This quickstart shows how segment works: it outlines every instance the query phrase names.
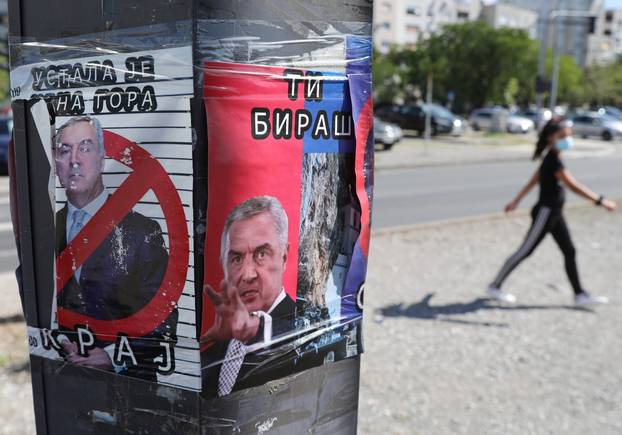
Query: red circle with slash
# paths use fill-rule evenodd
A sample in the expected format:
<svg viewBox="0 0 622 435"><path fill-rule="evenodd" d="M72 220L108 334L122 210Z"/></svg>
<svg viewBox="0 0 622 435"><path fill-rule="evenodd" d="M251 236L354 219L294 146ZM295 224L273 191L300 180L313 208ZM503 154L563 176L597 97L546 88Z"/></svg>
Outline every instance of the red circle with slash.
<svg viewBox="0 0 622 435"><path fill-rule="evenodd" d="M169 236L169 256L167 269L157 292L147 304L135 313L125 318L106 320L96 319L61 307L57 309L59 323L63 328L71 329L78 325L86 325L103 341L114 341L118 332L136 337L143 336L153 331L170 315L183 291L188 268L189 250L189 237L182 202L176 189L166 171L155 157L139 146L120 135L104 130L104 139L106 155L128 167L133 171L122 184L107 200L102 207L88 222L57 258L57 297L74 273L74 269L80 267L103 241L113 229L130 212L132 208L149 190L153 191L159 202L166 222Z"/></svg>

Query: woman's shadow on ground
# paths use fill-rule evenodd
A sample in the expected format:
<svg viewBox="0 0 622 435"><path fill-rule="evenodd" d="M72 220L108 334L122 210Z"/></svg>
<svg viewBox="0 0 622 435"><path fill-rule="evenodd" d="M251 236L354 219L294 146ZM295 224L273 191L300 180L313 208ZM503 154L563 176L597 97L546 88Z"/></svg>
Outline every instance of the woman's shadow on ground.
<svg viewBox="0 0 622 435"><path fill-rule="evenodd" d="M573 305L554 305L502 304L489 298L481 297L475 299L469 302L459 302L443 305L431 305L430 302L436 293L428 293L418 302L407 305L403 303L388 305L377 310L377 321L387 317L403 317L420 319L425 320L434 320L478 326L499 327L508 327L510 324L503 322L493 322L469 320L455 317L486 310L518 311L531 310L576 310L593 313L593 310L583 307L577 307Z"/></svg>

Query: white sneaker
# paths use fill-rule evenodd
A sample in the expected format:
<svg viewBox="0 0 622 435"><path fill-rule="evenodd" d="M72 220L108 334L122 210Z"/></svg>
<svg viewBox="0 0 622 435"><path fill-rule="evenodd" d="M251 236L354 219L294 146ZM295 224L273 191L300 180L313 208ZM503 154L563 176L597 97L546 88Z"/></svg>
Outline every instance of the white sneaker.
<svg viewBox="0 0 622 435"><path fill-rule="evenodd" d="M575 296L574 302L576 306L587 306L607 304L609 303L609 299L604 296L592 295L588 293L584 292Z"/></svg>
<svg viewBox="0 0 622 435"><path fill-rule="evenodd" d="M487 294L492 298L498 301L512 304L516 302L516 297L509 293L504 292L500 289L494 286L490 286L487 290Z"/></svg>

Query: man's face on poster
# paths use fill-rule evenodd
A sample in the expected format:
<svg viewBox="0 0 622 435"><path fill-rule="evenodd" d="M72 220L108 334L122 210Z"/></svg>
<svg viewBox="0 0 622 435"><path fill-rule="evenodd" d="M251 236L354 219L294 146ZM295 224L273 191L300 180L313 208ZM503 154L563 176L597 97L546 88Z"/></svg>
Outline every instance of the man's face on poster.
<svg viewBox="0 0 622 435"><path fill-rule="evenodd" d="M68 197L84 200L93 200L101 191L102 183L101 172L103 167L104 157L100 150L95 129L88 121L76 123L63 129L58 140L55 155L57 174L62 185L66 189Z"/></svg>
<svg viewBox="0 0 622 435"><path fill-rule="evenodd" d="M287 258L287 246L283 247L279 240L276 225L272 216L269 212L263 212L250 218L233 222L229 228L228 239L228 249L225 261L225 277L228 282L236 287L242 300L249 311L268 311L274 301L282 289L282 276L285 269Z"/></svg>

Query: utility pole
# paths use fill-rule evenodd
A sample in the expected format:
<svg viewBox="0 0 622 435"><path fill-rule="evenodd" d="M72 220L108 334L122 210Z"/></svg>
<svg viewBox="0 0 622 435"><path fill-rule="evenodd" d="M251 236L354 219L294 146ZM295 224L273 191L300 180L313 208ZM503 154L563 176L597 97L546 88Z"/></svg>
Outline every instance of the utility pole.
<svg viewBox="0 0 622 435"><path fill-rule="evenodd" d="M590 20L590 29L593 29L595 17L591 15L589 11L563 10L557 8L558 0L552 10L547 2L542 2L539 16L541 35L541 41L538 62L538 70L536 80L536 102L538 114L538 124L541 124L540 112L544 105L544 93L548 87L550 92L549 106L553 112L557 104L559 81L560 55L561 53L560 41L562 40L560 33L562 28L559 20L567 18L586 18ZM550 86L548 84L545 77L545 68L549 31L549 24L553 24L552 46L553 50L553 65ZM542 127L537 124L537 128Z"/></svg>
<svg viewBox="0 0 622 435"><path fill-rule="evenodd" d="M560 45L560 40L562 40L560 33L562 29L560 24L560 20L554 20L553 23L553 60L551 82L551 90L549 98L549 109L554 113L557 104L558 84L559 73L560 55L561 48Z"/></svg>
<svg viewBox="0 0 622 435"><path fill-rule="evenodd" d="M432 127L431 120L432 113L433 91L433 75L431 71L429 71L427 77L426 101L425 122L425 154L427 154L429 142L431 138L431 131Z"/></svg>
<svg viewBox="0 0 622 435"><path fill-rule="evenodd" d="M554 59L551 83L551 91L549 105L552 112L557 104L557 100L559 80L559 58L561 49L559 46L559 42L562 38L557 34L561 32L561 28L559 20L569 18L586 18L590 27L590 34L595 18L589 11L563 10L558 10L556 9L549 12L549 19L546 21L553 23L555 27L554 44Z"/></svg>
<svg viewBox="0 0 622 435"><path fill-rule="evenodd" d="M543 106L545 82L545 66L548 38L548 21L544 18L548 16L549 3L545 2L542 2L539 17L539 29L541 41L539 53L537 74L536 81L536 102L538 117L538 124L536 128L540 128L540 115L539 117L540 110Z"/></svg>

